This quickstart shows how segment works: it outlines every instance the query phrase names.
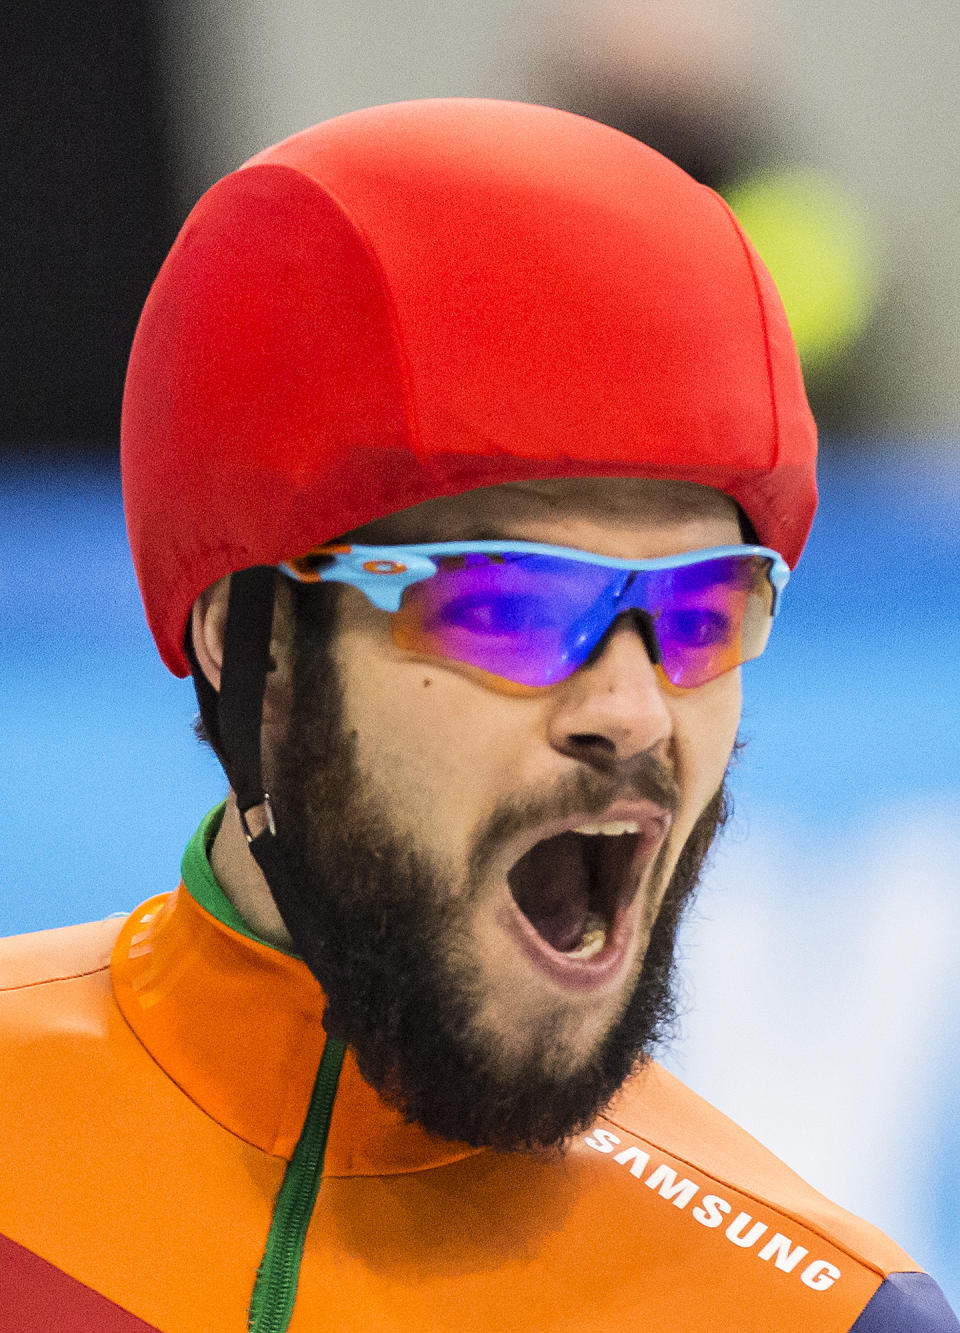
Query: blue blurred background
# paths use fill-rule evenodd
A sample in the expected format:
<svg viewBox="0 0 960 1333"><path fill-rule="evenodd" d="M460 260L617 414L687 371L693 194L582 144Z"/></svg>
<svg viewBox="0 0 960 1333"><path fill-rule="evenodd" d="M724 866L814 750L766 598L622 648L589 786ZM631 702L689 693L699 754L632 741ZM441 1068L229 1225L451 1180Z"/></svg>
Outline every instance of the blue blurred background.
<svg viewBox="0 0 960 1333"><path fill-rule="evenodd" d="M190 204L208 183L268 142L341 110L406 96L479 95L526 98L585 112L647 140L726 195L778 278L801 349L811 398L825 431L821 513L765 657L745 670L744 752L733 776L737 810L684 934L684 1019L666 1062L825 1192L887 1230L933 1272L960 1309L960 703L958 699L960 515L960 142L954 54L960 43L960 9L953 3L878 7L863 1L648 0L396 0L294 0L270 13L252 1L81 0L68 11L25 10L13 37L6 130L16 186L0 204L0 243L13 266L0 305L5 352L0 397L0 800L7 827L0 849L0 934L31 930L124 910L176 882L182 845L225 787L216 763L191 736L192 690L161 667L144 624L124 535L115 441L125 354L149 283Z"/></svg>

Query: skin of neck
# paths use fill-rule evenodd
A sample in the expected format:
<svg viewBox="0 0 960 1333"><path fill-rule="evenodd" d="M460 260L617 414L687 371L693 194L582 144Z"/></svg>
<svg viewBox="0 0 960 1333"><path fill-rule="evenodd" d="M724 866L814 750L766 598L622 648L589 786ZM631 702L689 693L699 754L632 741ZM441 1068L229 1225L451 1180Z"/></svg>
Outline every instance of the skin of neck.
<svg viewBox="0 0 960 1333"><path fill-rule="evenodd" d="M253 932L269 943L289 949L293 945L261 870L248 848L233 790L229 794L222 822L214 841L210 856L211 869L225 895Z"/></svg>

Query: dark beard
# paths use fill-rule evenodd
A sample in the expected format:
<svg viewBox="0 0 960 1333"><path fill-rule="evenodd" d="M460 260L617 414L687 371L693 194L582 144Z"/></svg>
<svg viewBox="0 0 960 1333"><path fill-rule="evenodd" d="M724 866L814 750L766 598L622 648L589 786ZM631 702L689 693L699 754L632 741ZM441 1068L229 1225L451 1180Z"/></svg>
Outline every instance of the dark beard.
<svg viewBox="0 0 960 1333"><path fill-rule="evenodd" d="M290 730L275 756L271 784L285 883L271 886L297 946L326 995L326 1030L348 1042L365 1079L409 1120L444 1138L508 1150L554 1148L590 1124L630 1074L645 1062L674 1019L673 973L676 933L711 843L728 815L725 786L707 804L683 850L653 927L639 979L606 1037L572 1073L551 1057L558 1036L548 1020L530 1034L522 1067L507 1068L475 1025L483 983L475 959L459 948L476 901L476 879L460 894L450 894L445 873L422 851L392 830L357 766L353 739L343 733L339 689L328 654L329 634L299 617ZM537 803L538 812L605 807L612 780L584 769L577 782ZM492 832L530 821L528 807L507 806L497 811L478 842L472 864L482 860Z"/></svg>

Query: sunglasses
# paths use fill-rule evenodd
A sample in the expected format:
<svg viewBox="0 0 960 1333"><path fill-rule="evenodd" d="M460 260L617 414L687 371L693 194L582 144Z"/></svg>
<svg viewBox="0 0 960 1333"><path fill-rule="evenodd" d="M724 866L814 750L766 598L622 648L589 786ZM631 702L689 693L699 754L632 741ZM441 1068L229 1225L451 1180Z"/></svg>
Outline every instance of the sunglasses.
<svg viewBox="0 0 960 1333"><path fill-rule="evenodd" d="M726 546L638 562L536 543L477 541L395 546L325 545L280 566L281 572L301 583L340 582L359 588L374 606L391 614L392 641L403 650L466 664L487 674L495 688L545 688L564 680L597 653L609 631L625 617L640 632L651 660L675 687L693 689L762 654L790 570L776 551L756 546Z"/></svg>

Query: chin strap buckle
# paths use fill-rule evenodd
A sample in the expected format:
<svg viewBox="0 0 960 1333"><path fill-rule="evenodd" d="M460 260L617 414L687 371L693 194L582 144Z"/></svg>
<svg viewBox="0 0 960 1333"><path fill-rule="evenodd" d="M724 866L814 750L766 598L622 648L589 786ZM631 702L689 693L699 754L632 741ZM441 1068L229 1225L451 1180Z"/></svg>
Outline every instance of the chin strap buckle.
<svg viewBox="0 0 960 1333"><path fill-rule="evenodd" d="M248 845L253 843L254 839L268 831L273 838L276 834L276 825L269 793L264 792L262 799L258 804L239 811L242 826ZM254 821L258 826L256 832L252 831L248 819L248 815L257 811L261 812L256 817Z"/></svg>

